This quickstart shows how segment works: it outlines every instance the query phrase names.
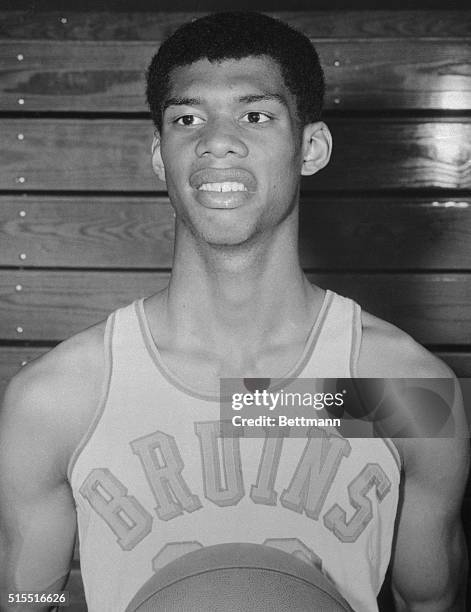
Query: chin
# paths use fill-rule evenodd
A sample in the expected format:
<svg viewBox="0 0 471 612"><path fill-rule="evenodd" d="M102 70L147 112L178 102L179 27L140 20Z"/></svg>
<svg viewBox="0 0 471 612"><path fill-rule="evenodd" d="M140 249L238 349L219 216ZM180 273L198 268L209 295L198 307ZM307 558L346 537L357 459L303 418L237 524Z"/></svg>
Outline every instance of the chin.
<svg viewBox="0 0 471 612"><path fill-rule="evenodd" d="M192 223L189 219L185 219L184 224L190 232L198 241L210 246L223 248L226 247L236 247L246 245L252 242L255 237L259 234L256 223L252 222L248 223L244 223L239 219L237 223L220 223L216 223L206 220L196 220Z"/></svg>
<svg viewBox="0 0 471 612"><path fill-rule="evenodd" d="M254 240L258 234L257 230L254 228L225 228L224 230L206 227L199 232L197 236L199 240L210 246L217 248L222 248L241 247L250 245Z"/></svg>
<svg viewBox="0 0 471 612"><path fill-rule="evenodd" d="M254 234L229 233L211 233L205 232L204 234L200 234L199 238L206 244L212 247L219 248L230 248L241 247L250 244L254 238Z"/></svg>

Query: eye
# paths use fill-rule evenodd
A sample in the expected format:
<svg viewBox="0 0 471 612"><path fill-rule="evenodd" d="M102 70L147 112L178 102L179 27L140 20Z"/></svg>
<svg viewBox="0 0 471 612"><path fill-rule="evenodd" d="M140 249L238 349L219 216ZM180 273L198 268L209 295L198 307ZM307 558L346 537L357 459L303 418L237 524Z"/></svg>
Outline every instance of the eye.
<svg viewBox="0 0 471 612"><path fill-rule="evenodd" d="M189 115L184 115L176 119L175 122L176 124L184 126L189 126L198 125L204 122L203 121L202 119L194 115L188 114Z"/></svg>
<svg viewBox="0 0 471 612"><path fill-rule="evenodd" d="M252 111L247 113L242 117L242 121L254 124L265 123L271 120L270 116L264 113L255 111Z"/></svg>

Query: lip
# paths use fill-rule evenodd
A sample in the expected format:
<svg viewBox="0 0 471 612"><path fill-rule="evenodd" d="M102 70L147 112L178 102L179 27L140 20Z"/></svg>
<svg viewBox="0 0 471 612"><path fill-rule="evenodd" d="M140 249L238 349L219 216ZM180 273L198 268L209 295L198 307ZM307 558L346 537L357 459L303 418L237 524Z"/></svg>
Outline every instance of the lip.
<svg viewBox="0 0 471 612"><path fill-rule="evenodd" d="M205 183L213 183L236 182L242 183L249 193L256 190L256 178L248 171L241 168L204 168L194 172L190 177L190 186L197 190ZM245 192L226 192L222 195L232 194L243 193ZM220 192L203 192L206 193L215 193L220 196Z"/></svg>
<svg viewBox="0 0 471 612"><path fill-rule="evenodd" d="M204 191L196 190L196 198L199 203L206 208L215 209L229 210L241 207L245 204L250 196L249 192L245 191L225 192L218 192Z"/></svg>

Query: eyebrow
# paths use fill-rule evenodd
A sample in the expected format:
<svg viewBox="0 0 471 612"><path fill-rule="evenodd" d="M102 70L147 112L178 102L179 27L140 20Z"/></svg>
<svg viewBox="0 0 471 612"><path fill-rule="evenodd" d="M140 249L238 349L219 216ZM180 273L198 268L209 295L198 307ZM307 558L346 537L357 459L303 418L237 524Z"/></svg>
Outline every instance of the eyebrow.
<svg viewBox="0 0 471 612"><path fill-rule="evenodd" d="M284 96L280 94L276 93L266 93L262 94L250 94L243 96L239 98L239 102L246 103L251 103L263 101L276 101L282 104L283 106L288 107L288 103Z"/></svg>
<svg viewBox="0 0 471 612"><path fill-rule="evenodd" d="M276 93L264 93L262 94L249 94L241 96L236 100L240 103L245 103L249 104L264 101L276 101L288 108L288 102L283 95ZM180 97L171 97L166 100L163 105L163 112L170 106L200 106L204 103L201 98Z"/></svg>
<svg viewBox="0 0 471 612"><path fill-rule="evenodd" d="M198 106L202 104L201 98L177 97L173 97L166 100L163 105L163 111L165 111L168 107L173 106L180 106L184 105L189 106Z"/></svg>

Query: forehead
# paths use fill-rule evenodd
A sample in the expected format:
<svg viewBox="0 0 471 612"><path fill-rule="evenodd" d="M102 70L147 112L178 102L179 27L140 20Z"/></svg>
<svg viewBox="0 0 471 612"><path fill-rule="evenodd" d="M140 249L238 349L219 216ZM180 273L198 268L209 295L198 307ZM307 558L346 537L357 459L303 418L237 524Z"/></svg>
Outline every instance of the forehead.
<svg viewBox="0 0 471 612"><path fill-rule="evenodd" d="M252 56L239 59L229 59L215 62L211 62L207 59L201 59L189 65L178 67L172 70L170 77L169 97L190 96L194 95L203 96L208 90L226 92L235 96L250 93L276 93L288 99L292 98L282 76L280 67L276 61L267 56Z"/></svg>

